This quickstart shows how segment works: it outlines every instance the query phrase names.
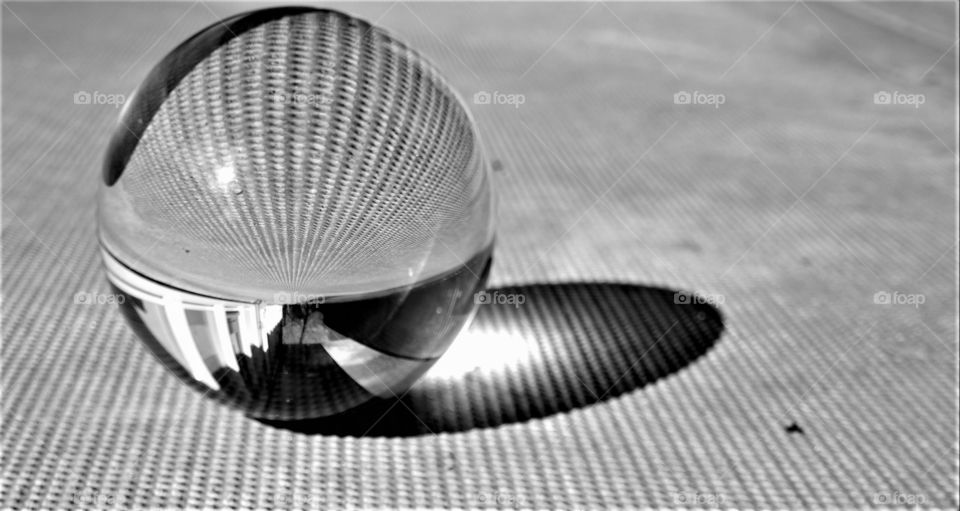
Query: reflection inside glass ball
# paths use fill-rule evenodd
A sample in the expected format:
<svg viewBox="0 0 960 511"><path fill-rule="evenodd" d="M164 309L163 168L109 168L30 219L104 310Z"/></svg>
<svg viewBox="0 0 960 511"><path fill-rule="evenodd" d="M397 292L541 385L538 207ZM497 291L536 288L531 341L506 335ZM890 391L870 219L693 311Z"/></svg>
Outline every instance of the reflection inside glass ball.
<svg viewBox="0 0 960 511"><path fill-rule="evenodd" d="M383 30L338 12L303 8L275 8L238 15L204 29L171 52L153 70L126 105L108 150L98 202L99 233L107 276L115 291L125 297L120 310L135 332L166 367L203 393L261 419L292 420L330 416L374 398L400 395L440 357L476 311L477 297L489 273L493 243L492 211L488 171L473 122L459 98L429 62Z"/></svg>

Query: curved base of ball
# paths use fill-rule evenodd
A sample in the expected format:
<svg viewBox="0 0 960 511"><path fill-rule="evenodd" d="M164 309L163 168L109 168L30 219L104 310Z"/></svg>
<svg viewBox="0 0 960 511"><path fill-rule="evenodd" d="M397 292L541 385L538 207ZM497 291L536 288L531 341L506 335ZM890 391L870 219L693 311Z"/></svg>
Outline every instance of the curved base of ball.
<svg viewBox="0 0 960 511"><path fill-rule="evenodd" d="M432 366L473 317L477 306L476 295L485 285L492 260L492 244L455 270L404 288L361 298L316 297L307 303L287 304L246 303L222 300L185 292L140 276L103 251L108 276L126 320L153 354L183 381L205 395L261 420L288 421L320 418L342 413L377 398L392 398L403 393Z"/></svg>

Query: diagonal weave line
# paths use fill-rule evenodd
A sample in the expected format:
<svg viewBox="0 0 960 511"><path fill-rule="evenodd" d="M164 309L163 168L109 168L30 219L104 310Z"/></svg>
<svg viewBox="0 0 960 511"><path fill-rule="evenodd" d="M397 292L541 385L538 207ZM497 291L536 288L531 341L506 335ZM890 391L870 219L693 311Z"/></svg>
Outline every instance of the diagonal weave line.
<svg viewBox="0 0 960 511"><path fill-rule="evenodd" d="M4 2L3 5L33 36L47 49L49 53L53 55L60 63L64 67L77 79L80 80L80 77L46 44L11 8L8 3Z"/></svg>
<svg viewBox="0 0 960 511"><path fill-rule="evenodd" d="M588 387L584 381L575 373L571 373L581 386L583 388L589 392L594 398L598 402L602 400L602 397L597 395L592 389Z"/></svg>
<svg viewBox="0 0 960 511"><path fill-rule="evenodd" d="M746 255L751 249L771 231L773 226L777 225L793 208L797 204L803 202L803 198L846 157L849 152L876 126L879 121L875 121L869 128L854 141L834 162L828 169L819 176L815 182L806 189L803 193L798 196L777 177L784 186L797 198L771 225L747 250L743 252L731 266L721 274L721 278L727 275ZM726 124L721 121L731 133L753 153L754 157L760 160L759 156L736 135ZM776 175L765 163L762 165Z"/></svg>
<svg viewBox="0 0 960 511"><path fill-rule="evenodd" d="M573 176L583 188L590 190L593 195L597 195L592 189L588 183L583 181L580 177L567 163L564 159L559 157L556 151L552 148L525 122L523 118L518 116L517 118L519 121L546 151L549 155L553 156L555 160L563 166L565 170Z"/></svg>
<svg viewBox="0 0 960 511"><path fill-rule="evenodd" d="M370 25L366 31L362 34L361 39L365 38L369 33L376 28L376 24L380 22L397 4L401 0L395 0L383 11L382 11L374 21L370 23Z"/></svg>
<svg viewBox="0 0 960 511"><path fill-rule="evenodd" d="M398 404L400 404L423 425L425 429L435 437L438 436L409 406L402 402L402 398L404 397L412 390L413 386L406 389L402 395L398 396L383 379L364 362L362 362L369 372L373 374L394 397L395 399L394 403L383 412L367 429L359 438L367 437L365 436Z"/></svg>
<svg viewBox="0 0 960 511"><path fill-rule="evenodd" d="M866 331L859 336L857 340L853 343L835 360L833 364L824 371L821 374L809 388L798 398L796 402L774 420L775 422L779 422L798 406L804 403L806 397L825 377L829 375L832 371L840 362L847 353L862 342L866 338L866 334L872 330L873 326L872 324ZM717 479L722 478L729 474L731 469L736 468L737 464L735 462L720 474ZM812 413L811 416L816 418L822 422L825 422L816 413Z"/></svg>
<svg viewBox="0 0 960 511"><path fill-rule="evenodd" d="M796 204L801 204L812 213L809 206L802 200L806 195L818 185L820 181L834 169L846 156L876 125L880 121L875 121L848 149L844 151L838 159L812 184L800 195L798 196L777 177L781 182L796 198L794 202L786 212L778 218L774 225L780 221L786 213L793 209ZM846 354L863 341L871 330L869 329L858 337L857 341L851 344L830 367L821 374L814 383L794 404L778 417L778 421L788 414L798 406L804 402L804 398L827 376L833 371ZM842 238L821 220L820 223L824 227L857 259L859 263L868 269L878 279L883 281L877 273L871 268L865 264L847 244L843 242ZM754 156L767 169L776 176L776 175L756 153L727 125L721 121L724 125ZM940 339L924 322L924 327L933 334L942 345L952 352L947 344ZM953 250L953 246L949 250L940 256L931 268L947 253ZM771 230L773 226L761 235L761 240ZM734 263L734 267L742 257L742 256ZM747 250L749 251L756 243L756 242ZM724 274L729 273L729 268ZM822 422L823 418L817 417Z"/></svg>
<svg viewBox="0 0 960 511"><path fill-rule="evenodd" d="M820 23L822 25L832 34L857 61L875 77L878 81L882 81L880 77L845 43L833 30L833 29L820 18L803 0L798 0Z"/></svg>
<svg viewBox="0 0 960 511"><path fill-rule="evenodd" d="M940 62L944 57L952 51L954 47L958 46L958 40L955 40L936 60L927 70L918 77L916 81L919 82L923 80Z"/></svg>
<svg viewBox="0 0 960 511"><path fill-rule="evenodd" d="M922 318L919 322L937 341L947 349L947 351L953 355L955 355L954 350L951 348L954 346L949 344L945 341L935 332L931 329Z"/></svg>
<svg viewBox="0 0 960 511"><path fill-rule="evenodd" d="M600 2L608 12L616 18L622 26L628 30L644 47L675 79L679 80L679 76L665 63L653 49L649 47L645 41L631 28L623 20L604 0L600 0Z"/></svg>
<svg viewBox="0 0 960 511"><path fill-rule="evenodd" d="M871 272L876 280L880 281L883 285L887 285L887 282L871 267L864 262L860 257L838 233L833 229L823 220L816 216L816 214L812 208L805 202L801 201L800 204L802 204L812 216L820 221L820 225L825 229L846 249L848 253L854 257L861 266Z"/></svg>
<svg viewBox="0 0 960 511"><path fill-rule="evenodd" d="M197 4L202 2L198 0L192 3L149 47L136 58L124 72L120 74L118 78L124 78L140 61L145 56L165 38L193 9Z"/></svg>
<svg viewBox="0 0 960 511"><path fill-rule="evenodd" d="M797 0L790 5L747 49L743 51L727 69L721 74L720 79L722 79L747 55L757 44L761 42L774 27L795 7L799 0Z"/></svg>
<svg viewBox="0 0 960 511"><path fill-rule="evenodd" d="M958 153L955 148L951 148L921 119L918 119L921 124L927 129L927 131L931 133L940 143L944 147L956 158Z"/></svg>
<svg viewBox="0 0 960 511"><path fill-rule="evenodd" d="M148 248L141 252L137 253L135 257L129 261L129 264L127 264L131 269L136 267L144 258L150 254L151 250L159 244L167 239L170 233L168 232L163 232L161 236L154 240L152 244L147 247Z"/></svg>
<svg viewBox="0 0 960 511"><path fill-rule="evenodd" d="M590 190L596 199L596 201L583 211L583 212L570 226L548 249L544 254L548 253L560 240L563 236L579 223L580 220L597 204L602 204L602 196L609 192L613 187L608 188L603 194L597 195L588 184L581 179L578 173L574 171L563 159L556 156L556 152L549 147L542 139L522 118L518 118L522 124L545 149L572 175L584 189ZM669 264L660 257L658 253L651 248L621 217L606 204L603 204L609 213L620 222L623 227L669 271L674 279L678 282L682 280L674 273ZM633 168L639 161L637 161L628 170ZM613 185L620 179L618 178Z"/></svg>
<svg viewBox="0 0 960 511"><path fill-rule="evenodd" d="M187 417L192 410L204 403L206 398L214 389L208 386L200 395L197 399L187 405L187 409L180 411L176 419L169 423L166 427L157 437L162 438L182 422L185 417ZM222 381L223 378L231 373L225 372L213 381L218 384Z"/></svg>
<svg viewBox="0 0 960 511"><path fill-rule="evenodd" d="M722 274L721 278L725 275L744 258L746 254L778 224L798 203L803 205L813 215L813 211L803 199L823 178L833 170L836 166L876 125L880 121L875 121L851 146L847 148L835 162L812 184L801 195L797 196L792 189L783 182L775 172L724 122L720 121L755 158L793 195L796 199L784 213L779 216L744 253ZM846 242L824 221L815 216L813 217L819 221L820 225L836 238L839 243L857 260L860 265L872 273L875 278L886 285L885 281L850 248Z"/></svg>
<svg viewBox="0 0 960 511"><path fill-rule="evenodd" d="M781 420L798 406L803 403L805 398L816 388L823 379L829 376L851 350L863 342L867 338L867 334L871 332L876 324L870 324L868 328L862 333L858 337L855 342L851 343L834 361L827 369L823 371L810 387L801 395L799 399L778 417L777 421Z"/></svg>
<svg viewBox="0 0 960 511"><path fill-rule="evenodd" d="M948 456L952 455L956 456L955 452L951 452L957 450L956 444L954 444L954 448L948 451L938 458L937 458L935 462L931 464L929 468L925 470L923 474L919 477L922 479L928 475L942 460ZM957 466L954 464L954 468Z"/></svg>
<svg viewBox="0 0 960 511"><path fill-rule="evenodd" d="M397 399L367 428L359 438L365 438L383 419L383 418L387 416L391 410L397 406L401 400Z"/></svg>
<svg viewBox="0 0 960 511"><path fill-rule="evenodd" d="M614 218L618 220L623 227L639 242L644 246L651 255L662 264L665 269L669 272L676 282L682 282L682 280L672 269L672 265L666 261L644 241L642 237L633 230L619 214L612 210L609 204L600 202L603 206Z"/></svg>
<svg viewBox="0 0 960 511"><path fill-rule="evenodd" d="M596 2L591 2L590 6L553 42L546 51L541 54L519 77L521 79L525 77L547 54L549 54L556 45L577 25L578 25L583 18L596 6Z"/></svg>
<svg viewBox="0 0 960 511"><path fill-rule="evenodd" d="M655 341L648 349L637 358L631 366L618 377L598 399L600 401L613 390L620 381L638 364L643 360L647 353L658 345L666 336L679 322L679 320L675 320ZM575 376L579 382L585 389L596 397L596 395L576 374ZM536 458L532 464L536 466L547 453L544 453Z"/></svg>
<svg viewBox="0 0 960 511"><path fill-rule="evenodd" d="M1 200L0 201L3 206L28 232L32 237L36 239L51 256L65 269L80 282L83 280L72 270L70 265L64 263L57 257L57 253L48 245L46 243L13 209Z"/></svg>
<svg viewBox="0 0 960 511"><path fill-rule="evenodd" d="M801 200L828 175L836 168L840 161L842 161L852 149L858 145L873 129L879 122L879 119L867 128L867 130L858 137L825 172L820 175L815 182L808 187L797 199Z"/></svg>
<svg viewBox="0 0 960 511"><path fill-rule="evenodd" d="M918 281L924 278L928 273L934 269L945 256L957 248L957 247L960 242L955 241L953 245L945 251L916 279Z"/></svg>
<svg viewBox="0 0 960 511"><path fill-rule="evenodd" d="M797 199L799 198L792 188L785 183L780 176L769 167L750 146L746 144L743 140L727 123L722 120L718 120L737 140L742 146L748 150L751 154L775 179Z"/></svg>
<svg viewBox="0 0 960 511"><path fill-rule="evenodd" d="M41 156L35 160L10 184L6 184L3 188L4 194L9 191L19 183L24 178L29 175L31 170L47 156L53 149L58 147L58 145L62 140L66 134L70 133L70 130L62 129L59 137L52 144L48 144L46 149Z"/></svg>
<svg viewBox="0 0 960 511"><path fill-rule="evenodd" d="M747 249L743 251L740 255L725 271L721 273L719 278L723 279L740 261L744 259L749 252L773 230L799 202L794 201L788 208L775 219L759 237L755 239Z"/></svg>
<svg viewBox="0 0 960 511"><path fill-rule="evenodd" d="M679 121L674 121L641 155L637 160L620 174L608 188L601 193L590 205L586 207L570 226L562 233L556 239L548 248L537 256L534 264L539 263L545 255L549 253L563 238L566 234L570 232L586 215L590 211L601 201L603 197L613 189L622 178L641 162L652 149L656 147L663 138L677 125ZM529 265L519 274L524 274L534 265Z"/></svg>
<svg viewBox="0 0 960 511"><path fill-rule="evenodd" d="M440 38L408 4L407 2L401 2L404 7L410 12L431 35L466 68L471 72L475 78L479 81L482 79L480 77L473 68L465 63L458 53L454 52L446 43L443 39Z"/></svg>
<svg viewBox="0 0 960 511"><path fill-rule="evenodd" d="M835 168L846 156L876 125L880 121L876 121L842 153L826 171L821 174L817 180L800 195L796 195L790 187L786 185L772 169L760 158L758 154L739 137L723 120L720 121L747 150L796 198L785 211L779 215L769 227L738 257L730 267L721 274L720 278L722 279L763 239L800 203L810 211L809 206L802 200L821 180ZM851 253L861 266L867 269L878 279L882 280L851 248L827 225L821 219L820 224L842 244L847 251ZM750 344L745 344L750 350L756 352ZM779 380L775 372L774 376Z"/></svg>
<svg viewBox="0 0 960 511"><path fill-rule="evenodd" d="M215 22L218 25L222 27L226 30L235 38L240 37L230 27L223 22L224 18L211 9L211 8L207 3L202 0L197 0L196 4L197 3L201 4L210 14L214 16Z"/></svg>
<svg viewBox="0 0 960 511"><path fill-rule="evenodd" d="M424 227L427 232L431 234L432 238L438 242L449 252L450 252L460 265L470 273L475 278L479 281L480 277L470 269L465 260L437 236L437 230L431 230L429 225L426 224L417 218L414 218L415 221Z"/></svg>
<svg viewBox="0 0 960 511"><path fill-rule="evenodd" d="M648 353L662 341L666 336L679 322L679 320L675 320L667 330L663 332L649 348L643 353L638 358L627 370L623 372L605 392L601 395L601 399L607 395L635 366L643 360L647 353Z"/></svg>

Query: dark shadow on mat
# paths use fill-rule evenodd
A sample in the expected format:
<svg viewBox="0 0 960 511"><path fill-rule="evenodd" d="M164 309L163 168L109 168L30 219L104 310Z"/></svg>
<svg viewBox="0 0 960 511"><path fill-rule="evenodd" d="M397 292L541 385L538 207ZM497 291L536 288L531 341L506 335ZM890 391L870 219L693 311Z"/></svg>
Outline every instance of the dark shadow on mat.
<svg viewBox="0 0 960 511"><path fill-rule="evenodd" d="M721 312L697 296L673 290L617 283L565 283L515 286L487 290L490 303L480 306L475 320L427 375L400 399L377 400L338 415L320 419L289 422L260 421L270 425L302 433L350 436L409 436L483 428L535 419L598 403L642 387L683 368L710 349L724 331Z"/></svg>

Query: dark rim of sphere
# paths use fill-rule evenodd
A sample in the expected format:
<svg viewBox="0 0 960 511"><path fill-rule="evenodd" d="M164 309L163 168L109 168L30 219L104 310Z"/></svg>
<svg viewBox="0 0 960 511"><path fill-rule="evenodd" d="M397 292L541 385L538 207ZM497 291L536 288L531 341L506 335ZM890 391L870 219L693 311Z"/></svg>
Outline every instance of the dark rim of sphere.
<svg viewBox="0 0 960 511"><path fill-rule="evenodd" d="M109 145L103 171L103 178L106 185L111 187L121 177L143 134L162 105L183 79L201 62L216 50L238 36L267 23L287 17L311 13L327 13L358 21L367 30L372 27L369 23L335 10L304 7L278 7L246 12L216 22L201 30L170 52L153 68L128 105L121 117Z"/></svg>

